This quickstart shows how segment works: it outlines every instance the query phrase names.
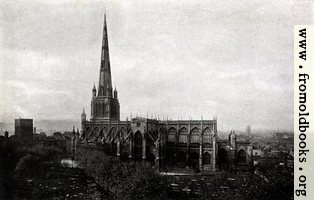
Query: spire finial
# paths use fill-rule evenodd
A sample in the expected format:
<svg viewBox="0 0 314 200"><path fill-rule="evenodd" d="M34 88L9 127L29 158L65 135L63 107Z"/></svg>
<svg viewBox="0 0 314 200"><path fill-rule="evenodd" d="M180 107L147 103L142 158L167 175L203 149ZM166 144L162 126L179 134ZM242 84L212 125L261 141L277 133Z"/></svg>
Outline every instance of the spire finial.
<svg viewBox="0 0 314 200"><path fill-rule="evenodd" d="M81 113L85 114L85 108L83 106L83 112Z"/></svg>

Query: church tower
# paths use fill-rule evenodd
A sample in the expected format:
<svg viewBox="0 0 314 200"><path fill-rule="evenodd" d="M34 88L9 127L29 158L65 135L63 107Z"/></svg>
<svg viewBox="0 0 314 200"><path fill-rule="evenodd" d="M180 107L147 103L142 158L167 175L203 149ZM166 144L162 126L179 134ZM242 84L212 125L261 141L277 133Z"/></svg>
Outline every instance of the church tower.
<svg viewBox="0 0 314 200"><path fill-rule="evenodd" d="M106 14L104 17L104 23L102 43L101 54L101 58L99 78L98 91L96 89L95 84L92 90L91 111L91 121L103 121L111 120L116 121L120 119L120 107L117 95L114 95L113 94L110 63L109 54L108 36L107 29L106 18ZM115 94L118 92L115 89Z"/></svg>

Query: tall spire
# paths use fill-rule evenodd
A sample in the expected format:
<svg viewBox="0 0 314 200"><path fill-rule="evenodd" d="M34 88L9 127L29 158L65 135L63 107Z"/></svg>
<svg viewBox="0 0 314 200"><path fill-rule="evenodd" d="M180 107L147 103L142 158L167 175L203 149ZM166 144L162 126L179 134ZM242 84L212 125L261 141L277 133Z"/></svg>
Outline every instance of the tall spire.
<svg viewBox="0 0 314 200"><path fill-rule="evenodd" d="M112 90L111 71L110 67L109 50L108 39L107 28L106 19L106 15L105 13L104 18L103 36L102 43L101 57L100 76L99 81L98 96L112 96Z"/></svg>
<svg viewBox="0 0 314 200"><path fill-rule="evenodd" d="M99 79L98 92L94 86L93 91L92 89L93 95L91 101L91 120L111 120L111 119L115 120L119 120L120 116L120 108L118 99L118 95L117 91L113 92L112 82L111 77L111 73L109 56L109 52L108 37L106 19L106 14L104 17L103 34L101 52L101 57L100 70ZM85 118L82 118L82 123L85 123Z"/></svg>

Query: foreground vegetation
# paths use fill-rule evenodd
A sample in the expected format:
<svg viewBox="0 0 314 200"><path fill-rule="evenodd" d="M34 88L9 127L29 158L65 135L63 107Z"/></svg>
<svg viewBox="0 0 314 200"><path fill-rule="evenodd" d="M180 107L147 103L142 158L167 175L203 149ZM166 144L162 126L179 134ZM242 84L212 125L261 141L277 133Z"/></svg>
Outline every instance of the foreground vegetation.
<svg viewBox="0 0 314 200"><path fill-rule="evenodd" d="M230 173L226 172L219 175L203 176L197 174L189 176L162 176L158 174L156 169L141 163L129 162L122 162L116 157L111 157L100 151L90 148L78 148L76 158L82 168L100 184L107 191L109 199L183 199L230 200L249 200L253 199L258 200L276 199L280 200L293 199L293 169L286 166L280 166L277 161L258 165L259 173Z"/></svg>
<svg viewBox="0 0 314 200"><path fill-rule="evenodd" d="M169 199L167 195L167 183L166 178L158 174L156 170L151 167L144 164L132 162L122 162L116 157L109 156L100 151L87 148L79 148L76 153L76 159L87 174L95 178L96 182L104 188L108 194L108 199Z"/></svg>
<svg viewBox="0 0 314 200"><path fill-rule="evenodd" d="M27 145L17 140L7 140L0 144L0 192L0 199L68 199L72 197L75 199L98 199L94 196L104 197L105 195L101 188L94 183L94 180L87 176L83 170L79 169L75 169L65 168L60 165L60 161L64 153L60 149L53 146L44 146L40 144L33 146Z"/></svg>
<svg viewBox="0 0 314 200"><path fill-rule="evenodd" d="M67 199L71 198L76 199L158 199L198 199L221 200L280 199L293 199L293 167L280 164L276 158L273 162L267 161L259 164L257 167L259 173L254 174L250 173L235 174L229 173L223 173L219 175L205 176L198 175L186 176L161 176L154 168L143 163L129 162L122 162L119 158L110 156L99 150L91 148L78 148L75 157L82 169L61 168L60 161L64 153L57 148L52 146L43 146L38 144L34 146L27 146L10 140L0 143L0 199Z"/></svg>

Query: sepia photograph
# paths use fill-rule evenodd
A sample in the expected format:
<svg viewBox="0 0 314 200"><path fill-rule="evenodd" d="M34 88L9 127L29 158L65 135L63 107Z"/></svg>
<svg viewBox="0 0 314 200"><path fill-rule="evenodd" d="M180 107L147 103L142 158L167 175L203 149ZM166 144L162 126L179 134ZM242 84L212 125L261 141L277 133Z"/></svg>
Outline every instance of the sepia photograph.
<svg viewBox="0 0 314 200"><path fill-rule="evenodd" d="M172 0L143 1L83 0L24 0L6 1L2 0L0 6L0 199L17 200L57 200L61 199L88 200L138 200L142 199L159 200L203 199L212 200L293 200L295 195L304 197L306 187L294 191L294 25L314 24L314 2L310 0L287 0L283 1L263 0L242 1L238 0L217 1L189 0L178 1ZM300 36L307 37L301 29Z"/></svg>

